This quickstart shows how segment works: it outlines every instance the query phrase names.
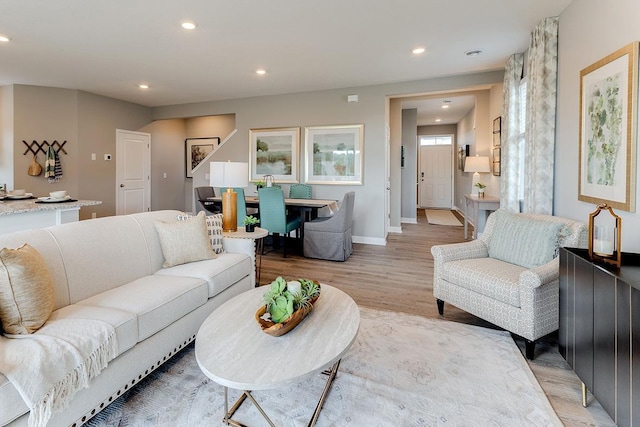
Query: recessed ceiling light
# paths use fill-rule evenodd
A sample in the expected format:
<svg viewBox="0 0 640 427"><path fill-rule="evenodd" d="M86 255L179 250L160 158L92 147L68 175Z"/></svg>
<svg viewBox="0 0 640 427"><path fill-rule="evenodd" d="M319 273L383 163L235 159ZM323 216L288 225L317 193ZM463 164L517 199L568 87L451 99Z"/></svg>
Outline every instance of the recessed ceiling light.
<svg viewBox="0 0 640 427"><path fill-rule="evenodd" d="M448 109L449 107L449 105L447 104L445 104L440 107L443 109Z"/></svg>
<svg viewBox="0 0 640 427"><path fill-rule="evenodd" d="M264 75L266 74L266 70L264 69L257 69L256 72L256 74L260 75Z"/></svg>
<svg viewBox="0 0 640 427"><path fill-rule="evenodd" d="M465 56L466 55L471 57L480 55L482 52L482 50L478 49L473 49L475 50L470 50L465 52Z"/></svg>
<svg viewBox="0 0 640 427"><path fill-rule="evenodd" d="M185 21L181 23L182 28L188 30L192 30L196 28L196 24L192 21Z"/></svg>
<svg viewBox="0 0 640 427"><path fill-rule="evenodd" d="M449 100L444 100L442 101L443 105L441 107L442 109L446 109L450 107L450 105L448 105L452 102Z"/></svg>
<svg viewBox="0 0 640 427"><path fill-rule="evenodd" d="M148 89L149 87L149 85L147 84L140 84L137 86L141 89Z"/></svg>
<svg viewBox="0 0 640 427"><path fill-rule="evenodd" d="M421 54L425 52L425 48L421 47L417 47L419 48L414 48L412 51L412 53L418 55L416 54Z"/></svg>
<svg viewBox="0 0 640 427"><path fill-rule="evenodd" d="M436 121L434 122L438 123L442 121L440 118L438 118L434 120Z"/></svg>
<svg viewBox="0 0 640 427"><path fill-rule="evenodd" d="M0 35L0 42L9 42L10 40L10 38L8 36Z"/></svg>

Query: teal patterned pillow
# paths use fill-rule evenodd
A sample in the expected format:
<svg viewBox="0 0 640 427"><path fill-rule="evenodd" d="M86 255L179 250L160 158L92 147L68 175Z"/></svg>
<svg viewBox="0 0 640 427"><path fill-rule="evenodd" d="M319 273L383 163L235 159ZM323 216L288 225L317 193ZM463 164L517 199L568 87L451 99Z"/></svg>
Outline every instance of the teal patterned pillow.
<svg viewBox="0 0 640 427"><path fill-rule="evenodd" d="M527 268L530 268L544 264L550 261L557 255L560 234L566 225L558 222L551 222L512 213L502 210L498 210L493 214L497 216L489 242L489 257Z"/></svg>

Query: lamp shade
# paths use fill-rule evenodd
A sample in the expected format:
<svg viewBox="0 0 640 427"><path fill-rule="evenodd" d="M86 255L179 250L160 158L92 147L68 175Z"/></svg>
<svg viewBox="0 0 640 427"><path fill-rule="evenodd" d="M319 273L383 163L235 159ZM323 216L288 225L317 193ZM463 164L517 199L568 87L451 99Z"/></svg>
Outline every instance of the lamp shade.
<svg viewBox="0 0 640 427"><path fill-rule="evenodd" d="M210 186L215 187L229 188L234 187L247 187L249 184L248 173L248 163L244 162L210 162Z"/></svg>
<svg viewBox="0 0 640 427"><path fill-rule="evenodd" d="M476 156L474 157L467 157L465 160L465 165L464 172L490 173L489 156Z"/></svg>

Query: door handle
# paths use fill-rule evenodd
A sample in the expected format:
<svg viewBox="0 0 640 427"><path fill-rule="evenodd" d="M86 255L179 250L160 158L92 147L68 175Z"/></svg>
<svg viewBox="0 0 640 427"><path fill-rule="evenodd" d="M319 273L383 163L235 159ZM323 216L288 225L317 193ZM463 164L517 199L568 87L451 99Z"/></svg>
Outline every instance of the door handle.
<svg viewBox="0 0 640 427"><path fill-rule="evenodd" d="M120 184L121 189L122 188L126 186L124 184Z"/></svg>

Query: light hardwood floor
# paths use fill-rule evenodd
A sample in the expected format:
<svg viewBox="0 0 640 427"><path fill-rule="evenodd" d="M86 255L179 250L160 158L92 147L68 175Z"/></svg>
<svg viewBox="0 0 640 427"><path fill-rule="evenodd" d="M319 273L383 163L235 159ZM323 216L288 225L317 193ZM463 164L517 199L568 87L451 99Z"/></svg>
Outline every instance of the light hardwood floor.
<svg viewBox="0 0 640 427"><path fill-rule="evenodd" d="M432 293L433 263L430 246L464 241L463 227L429 225L424 214L424 210L419 209L417 224L403 224L401 234L390 234L386 246L354 244L354 254L345 262L335 262L309 259L293 254L283 258L281 251L267 253L262 258L261 283L267 284L280 275L289 278L313 278L336 287L348 293L359 305L377 309L403 312L433 318L440 318ZM536 346L536 358L528 363L561 420L567 426L607 426L614 425L612 420L603 410L599 403L590 395L590 404L586 409L581 406L581 386L579 380L558 352L556 337L553 333ZM486 327L494 326L446 303L443 319ZM516 338L516 343L524 354L524 341Z"/></svg>

